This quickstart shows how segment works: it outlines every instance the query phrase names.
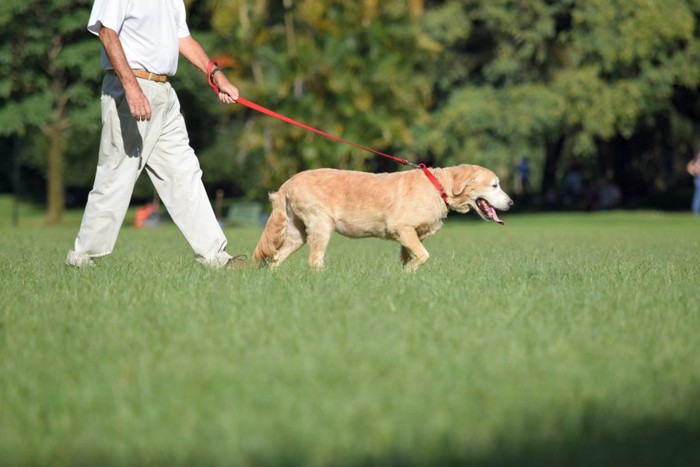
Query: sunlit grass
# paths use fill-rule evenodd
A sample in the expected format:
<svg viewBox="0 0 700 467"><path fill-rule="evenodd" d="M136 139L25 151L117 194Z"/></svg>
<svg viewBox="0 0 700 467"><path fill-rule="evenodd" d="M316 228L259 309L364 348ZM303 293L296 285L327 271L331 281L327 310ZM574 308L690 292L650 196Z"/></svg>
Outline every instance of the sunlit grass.
<svg viewBox="0 0 700 467"><path fill-rule="evenodd" d="M67 269L62 262L78 227L50 229L0 227L0 464L102 465L106 464L201 465L511 464L606 465L690 465L700 459L697 441L700 431L700 315L697 297L700 222L688 216L647 213L509 216L505 228L475 220L451 222L426 243L432 259L414 275L399 268L398 245L385 241L332 239L324 273L309 270L303 249L278 270L210 271L196 264L182 236L172 225L150 230L124 228L114 253L88 270ZM232 252L251 254L260 229L227 229Z"/></svg>

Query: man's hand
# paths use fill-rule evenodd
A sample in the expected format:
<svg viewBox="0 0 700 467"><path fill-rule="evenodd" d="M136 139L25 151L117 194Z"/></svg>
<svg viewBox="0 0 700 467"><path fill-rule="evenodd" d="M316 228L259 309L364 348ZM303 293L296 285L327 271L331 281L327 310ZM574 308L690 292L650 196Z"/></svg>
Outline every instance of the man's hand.
<svg viewBox="0 0 700 467"><path fill-rule="evenodd" d="M219 71L214 74L213 78L214 84L218 87L220 91L219 96L220 101L227 104L233 104L238 100L239 96L239 92L238 88L231 83L227 78L222 71Z"/></svg>
<svg viewBox="0 0 700 467"><path fill-rule="evenodd" d="M124 86L127 102L129 106L129 109L133 118L138 121L150 121L152 114L150 103L147 97L146 97L137 81L136 81L135 85L128 87Z"/></svg>

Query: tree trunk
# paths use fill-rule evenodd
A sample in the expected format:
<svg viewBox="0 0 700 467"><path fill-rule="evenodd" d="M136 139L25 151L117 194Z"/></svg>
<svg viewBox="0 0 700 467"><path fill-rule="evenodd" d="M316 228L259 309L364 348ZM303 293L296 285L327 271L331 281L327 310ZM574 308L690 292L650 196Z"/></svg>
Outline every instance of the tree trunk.
<svg viewBox="0 0 700 467"><path fill-rule="evenodd" d="M66 94L66 87L67 79L62 69L57 66L57 60L63 46L63 42L61 36L54 36L51 49L49 51L47 68L48 74L53 77L49 87L54 99L53 119L41 129L47 138L49 147L47 157L47 193L48 225L59 225L62 221L65 206L63 180L63 162L65 133L71 125L67 115L68 98Z"/></svg>
<svg viewBox="0 0 700 467"><path fill-rule="evenodd" d="M546 196L549 191L557 188L557 182L556 178L560 160L561 160L565 139L562 137L554 141L548 141L545 146L546 154L543 170L542 186L541 193Z"/></svg>
<svg viewBox="0 0 700 467"><path fill-rule="evenodd" d="M59 225L63 219L63 213L65 205L63 181L63 164L64 142L64 134L60 124L48 128L46 132L49 146L48 155L47 189L48 225Z"/></svg>
<svg viewBox="0 0 700 467"><path fill-rule="evenodd" d="M418 18L422 17L425 9L425 0L409 0L408 3L409 11L414 18Z"/></svg>
<svg viewBox="0 0 700 467"><path fill-rule="evenodd" d="M12 177L13 193L14 197L12 215L13 223L14 227L19 225L19 214L20 192L20 185L21 173L20 169L21 165L20 156L20 136L15 133L13 140L13 162Z"/></svg>

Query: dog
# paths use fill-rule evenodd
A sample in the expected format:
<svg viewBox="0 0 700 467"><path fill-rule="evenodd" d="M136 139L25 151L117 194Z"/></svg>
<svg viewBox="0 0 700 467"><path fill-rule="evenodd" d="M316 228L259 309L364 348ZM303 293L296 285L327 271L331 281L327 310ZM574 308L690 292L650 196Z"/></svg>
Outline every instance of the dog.
<svg viewBox="0 0 700 467"><path fill-rule="evenodd" d="M405 271L415 271L429 259L429 253L421 242L441 228L449 210L465 214L472 209L486 221L492 220L503 225L495 210L507 211L513 203L510 197L501 189L499 179L494 172L480 166L467 164L452 167L429 169L446 193L445 199L422 170L375 174L355 171L331 169L317 169L300 172L285 182L277 192L269 195L273 208L253 255L254 262L278 267L293 253L308 242L310 251L308 261L311 268L322 269L327 246L333 231L350 238L380 237L401 243L400 258Z"/></svg>

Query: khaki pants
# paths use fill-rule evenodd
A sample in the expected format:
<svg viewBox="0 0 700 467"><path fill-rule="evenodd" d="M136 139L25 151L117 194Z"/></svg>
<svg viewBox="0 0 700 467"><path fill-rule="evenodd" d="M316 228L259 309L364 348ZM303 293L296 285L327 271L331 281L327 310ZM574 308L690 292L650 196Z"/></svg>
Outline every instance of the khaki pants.
<svg viewBox="0 0 700 467"><path fill-rule="evenodd" d="M90 258L111 254L131 199L134 186L139 175L145 169L169 214L192 248L198 261L210 267L223 267L231 256L225 252L227 241L216 218L201 179L201 170L195 154L189 143L189 139L177 96L170 84L139 79L139 83L150 102L152 113L151 121L136 121L131 116L120 81L113 75L106 75L103 82L102 95L102 131L98 162L94 185L90 193L74 248L68 253L67 264L78 266L92 264Z"/></svg>

